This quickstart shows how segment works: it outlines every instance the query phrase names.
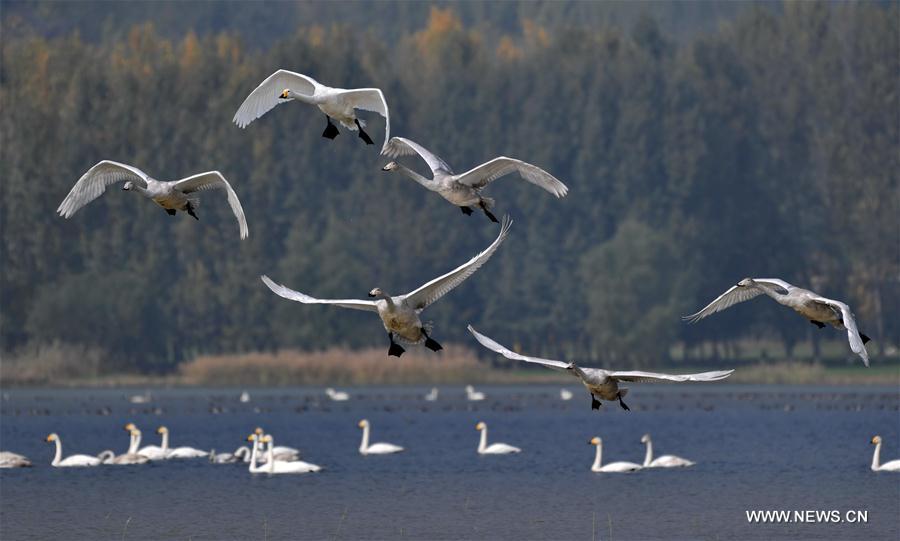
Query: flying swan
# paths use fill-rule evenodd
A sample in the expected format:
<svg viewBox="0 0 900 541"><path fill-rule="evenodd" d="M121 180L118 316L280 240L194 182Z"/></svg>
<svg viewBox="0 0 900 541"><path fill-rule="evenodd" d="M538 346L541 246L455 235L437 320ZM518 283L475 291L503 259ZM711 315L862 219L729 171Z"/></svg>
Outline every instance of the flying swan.
<svg viewBox="0 0 900 541"><path fill-rule="evenodd" d="M871 466L872 471L900 471L900 459L893 460L880 465L880 454L882 443L882 439L878 434L871 439L871 444L875 444L875 449Z"/></svg>
<svg viewBox="0 0 900 541"><path fill-rule="evenodd" d="M649 434L644 434L641 439L641 443L646 444L646 455L643 463L643 467L648 468L661 467L665 468L676 467L685 467L695 465L695 462L673 455L664 455L654 459L653 456L652 442Z"/></svg>
<svg viewBox="0 0 900 541"><path fill-rule="evenodd" d="M152 200L173 217L180 209L199 221L195 212L198 202L196 192L214 189L222 189L226 191L228 202L239 224L240 239L248 237L248 228L245 216L238 197L222 174L216 170L197 174L175 181L157 181L136 167L104 159L92 167L79 179L56 211L63 217L67 219L74 215L78 210L103 194L108 185L125 181L122 189L126 191L135 191Z"/></svg>
<svg viewBox="0 0 900 541"><path fill-rule="evenodd" d="M363 431L361 443L359 449L360 454L364 455L373 454L390 454L404 451L403 447L389 443L379 443L369 444L370 426L369 422L364 419L359 421L358 425Z"/></svg>
<svg viewBox="0 0 900 541"><path fill-rule="evenodd" d="M426 188L439 194L448 201L460 208L464 214L471 215L473 206L481 209L492 222L499 222L490 210L494 205L494 199L480 195L482 190L495 180L508 174L515 172L527 181L538 186L560 198L566 195L568 188L552 175L540 168L519 160L502 156L493 159L459 175L455 175L447 163L420 145L408 139L394 136L385 146L383 153L393 158L403 155L417 154L425 161L432 171L432 178L428 179L409 169L393 161L383 166L383 171L398 171Z"/></svg>
<svg viewBox="0 0 900 541"><path fill-rule="evenodd" d="M507 236L511 222L507 216L501 228L500 234L489 247L458 268L423 285L410 293L393 297L388 295L379 288L372 289L369 293L369 297L375 297L379 300L331 299L317 299L275 283L266 275L261 276L262 281L275 293L284 298L306 304L330 304L352 309L377 312L388 334L390 344L388 355L400 357L406 350L395 342L395 337L405 342L416 344L424 341L424 345L433 351L440 351L443 347L429 336L430 324L423 324L419 316L423 310L463 282L483 265L493 254Z"/></svg>
<svg viewBox="0 0 900 541"><path fill-rule="evenodd" d="M475 429L481 432L480 436L479 445L477 449L478 454L503 454L520 453L522 449L503 443L495 443L487 446L487 425L483 422L478 422Z"/></svg>
<svg viewBox="0 0 900 541"><path fill-rule="evenodd" d="M595 472L612 473L624 473L636 471L642 469L641 465L635 463L622 461L610 463L604 466L601 465L602 455L602 439L598 437L593 437L588 443L596 446L596 453L594 462L591 467L591 471Z"/></svg>
<svg viewBox="0 0 900 541"><path fill-rule="evenodd" d="M50 465L56 467L73 467L96 466L101 465L101 460L97 457L80 454L72 455L62 460L62 447L60 438L56 433L52 433L46 437L46 442L55 442L55 455Z"/></svg>
<svg viewBox="0 0 900 541"><path fill-rule="evenodd" d="M581 368L573 362L567 363L559 361L521 355L512 351L488 337L477 332L470 324L468 329L483 346L510 359L540 364L552 369L568 371L580 379L591 394L592 401L591 405L592 409L600 409L600 399L610 401L617 400L622 408L626 410L630 409L621 399L627 394L628 389L619 387L618 382L658 382L662 381L683 382L699 382L716 381L726 378L732 374L734 370L716 371L690 374L678 375L639 371L611 371L594 368Z"/></svg>
<svg viewBox="0 0 900 541"><path fill-rule="evenodd" d="M339 135L338 129L330 120L335 119L347 129L359 132L359 137L370 146L374 142L364 130L365 122L358 119L355 110L360 109L377 113L385 118L385 142L382 151L386 148L390 130L390 121L387 103L381 90L377 88L344 89L325 86L305 75L281 69L268 77L248 95L235 114L232 121L242 129L278 105L293 100L315 105L326 115L327 125L322 136L332 140Z"/></svg>
<svg viewBox="0 0 900 541"><path fill-rule="evenodd" d="M806 289L799 288L779 279L763 278L759 279L745 278L729 289L697 313L682 318L692 323L737 304L754 298L762 294L766 294L777 302L794 310L818 327L823 328L828 324L840 330L846 330L851 350L862 358L865 366L869 367L869 359L865 344L871 339L858 331L854 317L848 305L842 302L826 298Z"/></svg>

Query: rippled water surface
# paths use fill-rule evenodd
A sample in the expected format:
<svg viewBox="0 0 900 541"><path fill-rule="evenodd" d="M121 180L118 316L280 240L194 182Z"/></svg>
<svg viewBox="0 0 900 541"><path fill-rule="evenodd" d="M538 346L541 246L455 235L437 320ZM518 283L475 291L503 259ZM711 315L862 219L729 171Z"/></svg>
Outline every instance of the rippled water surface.
<svg viewBox="0 0 900 541"><path fill-rule="evenodd" d="M485 402L467 403L461 388L443 387L437 403L421 400L427 388L350 388L350 402L329 402L320 388L250 390L251 402L240 403L238 390L153 390L149 404L132 405L123 390L37 390L4 392L1 405L0 447L27 455L37 464L31 469L0 470L0 538L13 539L741 539L900 539L900 474L872 473L870 438L877 433L885 439L882 459L900 458L900 395L897 388L697 386L632 386L628 413L607 402L600 413L591 411L588 394L572 385L575 396L569 403L559 399L559 386L485 387ZM123 424L133 420L144 432L143 444L157 444L156 426L169 426L172 444L224 451L239 447L253 428L262 425L281 444L301 448L304 459L325 467L319 474L267 476L250 474L244 465L213 465L201 459L91 468L51 468L52 446L43 440L50 431L60 433L65 455L128 447ZM639 439L646 431L652 434L656 454L673 453L699 462L694 468L674 470L646 470L631 474L595 474L590 471L595 449L587 441L596 434L604 439L604 461L642 461L644 448ZM748 525L746 509L868 511L868 523ZM406 446L405 454L360 457L358 420L366 417L373 423L372 439ZM488 422L490 439L522 447L522 455L478 457L476 422Z"/></svg>

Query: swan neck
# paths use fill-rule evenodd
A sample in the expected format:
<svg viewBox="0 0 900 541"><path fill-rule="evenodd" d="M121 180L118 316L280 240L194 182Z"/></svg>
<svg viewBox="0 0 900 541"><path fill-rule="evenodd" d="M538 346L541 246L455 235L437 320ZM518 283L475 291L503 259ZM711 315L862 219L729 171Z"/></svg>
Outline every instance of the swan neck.
<svg viewBox="0 0 900 541"><path fill-rule="evenodd" d="M788 295L783 294L771 287L765 284L758 282L753 282L755 286L768 296L780 302L784 298Z"/></svg>
<svg viewBox="0 0 900 541"><path fill-rule="evenodd" d="M313 96L309 96L299 93L290 90L289 94L289 98L303 103L312 104L317 104L320 102Z"/></svg>
<svg viewBox="0 0 900 541"><path fill-rule="evenodd" d="M162 433L161 438L161 445L162 451L163 453L167 453L169 448L169 435L168 431Z"/></svg>
<svg viewBox="0 0 900 541"><path fill-rule="evenodd" d="M271 440L267 445L267 465L269 473L274 472L274 462L275 464L274 455L274 440Z"/></svg>
<svg viewBox="0 0 900 541"><path fill-rule="evenodd" d="M137 453L138 449L138 442L136 439L134 434L130 434L130 441L128 449L126 453L127 454L132 454Z"/></svg>
<svg viewBox="0 0 900 541"><path fill-rule="evenodd" d="M131 189L137 192L146 197L150 197L149 190L141 186L136 183L134 183Z"/></svg>
<svg viewBox="0 0 900 541"><path fill-rule="evenodd" d="M880 458L881 442L877 443L874 451L871 469L875 470L879 469L880 465Z"/></svg>
<svg viewBox="0 0 900 541"><path fill-rule="evenodd" d="M56 466L60 463L62 456L61 442L58 436L55 440L55 455L51 465Z"/></svg>
<svg viewBox="0 0 900 541"><path fill-rule="evenodd" d="M485 427L481 432L480 441L478 449L479 452L484 452L487 446L487 428Z"/></svg>
<svg viewBox="0 0 900 541"><path fill-rule="evenodd" d="M435 189L438 183L434 179L429 179L402 165L398 164L397 169L399 171L404 175L418 183L423 186L430 189Z"/></svg>
<svg viewBox="0 0 900 541"><path fill-rule="evenodd" d="M646 452L644 461L643 466L646 467L650 466L653 459L652 443L649 439L646 443Z"/></svg>
<svg viewBox="0 0 900 541"><path fill-rule="evenodd" d="M257 468L258 446L258 441L254 441L251 453L250 460L249 471L254 472L258 471Z"/></svg>
<svg viewBox="0 0 900 541"><path fill-rule="evenodd" d="M141 440L141 435L142 434L138 433L132 435L134 444L133 442L134 451L135 453L139 449Z"/></svg>
<svg viewBox="0 0 900 541"><path fill-rule="evenodd" d="M596 446L595 459L591 469L597 470L601 467L602 457L602 442Z"/></svg>
<svg viewBox="0 0 900 541"><path fill-rule="evenodd" d="M360 448L360 453L366 453L368 449L369 445L369 434L370 429L367 423L363 428L363 433Z"/></svg>

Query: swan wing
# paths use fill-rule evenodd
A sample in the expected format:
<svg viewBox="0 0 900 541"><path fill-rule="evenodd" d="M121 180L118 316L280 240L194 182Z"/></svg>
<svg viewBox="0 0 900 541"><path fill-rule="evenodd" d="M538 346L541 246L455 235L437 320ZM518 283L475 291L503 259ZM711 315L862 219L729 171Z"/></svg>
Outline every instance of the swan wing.
<svg viewBox="0 0 900 541"><path fill-rule="evenodd" d="M653 460L649 465L649 467L685 467L694 465L694 462L683 458L672 455L663 455Z"/></svg>
<svg viewBox="0 0 900 541"><path fill-rule="evenodd" d="M900 471L900 459L897 459L881 464L877 471Z"/></svg>
<svg viewBox="0 0 900 541"><path fill-rule="evenodd" d="M852 351L861 357L866 367L869 367L869 359L867 351L858 331L854 316L847 304L835 300L818 296L813 299L840 311L843 323L846 329L850 346Z"/></svg>
<svg viewBox="0 0 900 541"><path fill-rule="evenodd" d="M442 159L417 143L408 139L401 137L393 137L388 141L382 153L392 158L395 158L404 155L410 155L417 154L427 163L433 174L439 171L443 171L449 174L453 173L449 165Z"/></svg>
<svg viewBox="0 0 900 541"><path fill-rule="evenodd" d="M522 361L544 365L549 368L564 370L567 368L568 364L560 361L527 356L519 354L509 349L486 336L479 333L470 325L467 326L468 330L476 339L479 343L488 349L500 354L509 359Z"/></svg>
<svg viewBox="0 0 900 541"><path fill-rule="evenodd" d="M385 137L382 149L383 154L387 148L390 137L390 120L388 107L382 91L377 88L363 88L357 89L343 90L339 92L339 97L355 108L378 113L385 118Z"/></svg>
<svg viewBox="0 0 900 541"><path fill-rule="evenodd" d="M85 455L73 455L66 458L59 463L60 466L95 466L101 463L100 459L96 457Z"/></svg>
<svg viewBox="0 0 900 541"><path fill-rule="evenodd" d="M497 179L510 173L517 172L522 178L531 183L538 186L560 198L565 196L568 191L567 186L546 171L538 167L520 160L501 156L480 165L456 177L457 182L476 188L482 188Z"/></svg>
<svg viewBox="0 0 900 541"><path fill-rule="evenodd" d="M244 128L254 120L261 117L276 106L289 100L280 98L281 93L286 89L307 95L313 95L318 87L322 86L312 78L295 72L279 69L258 85L245 99L233 117L233 121L239 128Z"/></svg>
<svg viewBox="0 0 900 541"><path fill-rule="evenodd" d="M239 198L229 183L219 171L209 171L187 177L175 182L174 187L185 194L189 194L204 190L221 189L226 191L228 203L238 222L240 230L240 238L245 239L248 235L248 228L245 216Z"/></svg>
<svg viewBox="0 0 900 541"><path fill-rule="evenodd" d="M500 233L489 247L462 265L447 274L434 279L408 294L402 297L411 308L421 310L430 305L463 282L478 270L482 265L488 261L507 236L512 222L507 215L503 220Z"/></svg>
<svg viewBox="0 0 900 541"><path fill-rule="evenodd" d="M486 448L484 452L488 454L501 454L520 453L521 449L517 447L507 444L503 443L495 443L490 445Z"/></svg>
<svg viewBox="0 0 900 541"><path fill-rule="evenodd" d="M608 376L620 381L635 382L657 382L661 381L684 382L705 382L722 380L730 376L734 370L725 370L721 371L714 371L699 373L678 375L640 371L616 371L608 372Z"/></svg>
<svg viewBox="0 0 900 541"><path fill-rule="evenodd" d="M614 462L602 466L599 471L606 472L630 472L639 470L643 468L643 466L635 463L623 462Z"/></svg>
<svg viewBox="0 0 900 541"><path fill-rule="evenodd" d="M722 294L697 313L682 317L683 320L694 323L708 316L726 309L736 304L750 300L764 293L760 288L734 285ZM772 285L782 287L778 282L790 285L780 280L761 279L756 281L761 281L768 282Z"/></svg>
<svg viewBox="0 0 900 541"><path fill-rule="evenodd" d="M348 299L317 299L296 291L274 282L267 276L263 275L260 279L275 293L284 298L306 304L329 304L352 309L372 311L378 312L375 301Z"/></svg>
<svg viewBox="0 0 900 541"><path fill-rule="evenodd" d="M388 443L382 443L376 443L372 444L368 447L367 452L373 454L384 454L400 452L404 451L404 448L400 446Z"/></svg>
<svg viewBox="0 0 900 541"><path fill-rule="evenodd" d="M81 208L103 194L108 186L117 182L130 181L139 183L146 188L149 176L139 169L133 166L108 160L104 160L97 163L82 175L59 206L57 212L63 217L68 219Z"/></svg>

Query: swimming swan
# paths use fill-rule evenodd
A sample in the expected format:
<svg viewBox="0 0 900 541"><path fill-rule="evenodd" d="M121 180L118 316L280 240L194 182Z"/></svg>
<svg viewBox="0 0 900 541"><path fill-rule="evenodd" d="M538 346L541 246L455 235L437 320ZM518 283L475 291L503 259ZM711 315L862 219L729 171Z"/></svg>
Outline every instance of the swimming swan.
<svg viewBox="0 0 900 541"><path fill-rule="evenodd" d="M601 467L602 453L602 439L598 437L593 437L588 443L594 445L597 447L594 463L591 467L591 471L609 473L619 472L624 473L636 471L642 469L642 466L638 464L624 461L611 463Z"/></svg>
<svg viewBox="0 0 900 541"><path fill-rule="evenodd" d="M420 145L408 139L394 136L386 145L382 153L394 158L403 155L418 154L427 164L432 172L432 178L428 179L409 169L393 161L383 167L382 171L398 171L426 188L439 194L445 199L461 209L464 214L471 215L473 206L481 209L492 222L499 222L490 210L494 205L494 199L481 196L481 191L495 180L511 173L516 172L525 180L542 188L560 198L567 194L568 188L551 174L538 167L519 160L502 156L493 159L459 175L454 174L447 163Z"/></svg>
<svg viewBox="0 0 900 541"><path fill-rule="evenodd" d="M893 460L880 465L880 452L882 444L882 439L878 434L871 439L871 444L875 444L875 449L871 466L872 471L900 471L900 459Z"/></svg>
<svg viewBox="0 0 900 541"><path fill-rule="evenodd" d="M869 359L865 344L870 341L869 337L859 332L853 315L848 305L842 302L823 297L811 291L794 286L780 279L763 278L761 279L745 278L718 297L697 313L681 318L692 323L737 304L754 298L762 294L766 294L777 302L794 310L818 327L823 328L828 324L840 330L846 330L851 350L862 358L865 366L869 367Z"/></svg>
<svg viewBox="0 0 900 541"><path fill-rule="evenodd" d="M46 442L55 442L55 455L50 465L56 467L73 467L96 466L101 465L101 461L98 457L80 454L72 455L62 460L62 450L61 441L59 437L56 433L52 433L46 437Z"/></svg>
<svg viewBox="0 0 900 541"><path fill-rule="evenodd" d="M0 451L0 468L32 467L31 461L24 456L16 453L5 451Z"/></svg>
<svg viewBox="0 0 900 541"><path fill-rule="evenodd" d="M126 465L143 464L149 462L149 460L146 456L135 453L125 453L117 456L112 450L104 450L96 456L100 459L102 464L113 465ZM136 429L132 435L133 441L136 437L138 432Z"/></svg>
<svg viewBox="0 0 900 541"><path fill-rule="evenodd" d="M298 461L300 458L300 450L292 447L284 446L276 446L272 449L275 460L286 461ZM264 430L260 427L256 427L254 432L260 439L257 444L261 445L263 436L265 435ZM266 461L266 456L261 456L257 458L261 463Z"/></svg>
<svg viewBox="0 0 900 541"><path fill-rule="evenodd" d="M330 387L325 389L325 393L331 400L336 401L346 401L350 398L348 393L342 391L340 392Z"/></svg>
<svg viewBox="0 0 900 541"><path fill-rule="evenodd" d="M424 396L424 400L429 401L437 401L439 395L439 391L437 387L432 387L430 391Z"/></svg>
<svg viewBox="0 0 900 541"><path fill-rule="evenodd" d="M284 298L306 304L330 304L352 309L374 311L379 315L388 334L390 343L388 355L400 357L405 350L394 341L395 336L403 341L411 343L418 343L424 340L424 345L433 351L441 350L442 346L429 336L430 325L423 324L419 316L423 310L459 285L487 262L506 237L512 222L506 217L499 235L489 247L458 268L425 284L408 294L391 297L378 288L371 290L369 296L379 300L331 299L317 299L275 283L266 275L261 276L262 281L275 293Z"/></svg>
<svg viewBox="0 0 900 541"><path fill-rule="evenodd" d="M574 362L566 363L560 361L526 356L514 352L491 339L477 332L470 324L468 329L478 342L488 349L498 353L509 359L540 364L552 369L565 370L579 378L591 394L592 401L591 405L592 409L599 409L600 405L599 399L610 401L617 400L622 408L626 410L630 409L621 399L627 394L628 389L619 387L618 382L658 382L662 381L683 382L704 382L721 380L731 375L734 370L716 371L700 373L677 375L639 371L611 371L594 368L583 368L576 366Z"/></svg>
<svg viewBox="0 0 900 541"><path fill-rule="evenodd" d="M484 392L475 391L473 385L466 385L465 389L468 401L481 401L485 400L486 396Z"/></svg>
<svg viewBox="0 0 900 541"><path fill-rule="evenodd" d="M169 431L167 427L162 426L157 429L157 433L161 434L162 438L162 450L167 453L165 457L167 459L182 458L194 458L207 457L209 452L185 446L169 449L168 444Z"/></svg>
<svg viewBox="0 0 900 541"><path fill-rule="evenodd" d="M244 128L279 104L292 100L315 105L326 115L327 127L321 136L333 140L340 133L331 121L332 117L346 128L353 131L359 130L359 137L370 145L374 143L364 130L365 122L358 120L355 109L376 112L385 118L385 141L381 152L386 148L390 130L390 121L387 103L381 90L377 88L344 89L325 86L306 75L280 69L267 78L247 96L234 116L233 122L241 128Z"/></svg>
<svg viewBox="0 0 900 541"><path fill-rule="evenodd" d="M400 446L388 443L379 443L369 444L370 426L369 422L364 419L358 422L358 427L363 429L362 439L359 449L360 454L364 455L373 454L390 454L404 451L404 448Z"/></svg>
<svg viewBox="0 0 900 541"><path fill-rule="evenodd" d="M495 443L488 446L487 443L487 425L483 422L478 422L475 429L481 432L480 437L479 445L477 449L478 454L503 454L520 453L522 449L503 443Z"/></svg>
<svg viewBox="0 0 900 541"><path fill-rule="evenodd" d="M641 442L646 444L646 455L643 463L643 467L661 467L665 468L676 467L685 467L695 465L695 462L673 455L664 455L654 459L653 457L652 442L649 434L644 434L641 439Z"/></svg>
<svg viewBox="0 0 900 541"><path fill-rule="evenodd" d="M573 394L570 390L563 388L564 389L560 389L560 396L561 400L566 401L568 401L572 399L574 395Z"/></svg>
<svg viewBox="0 0 900 541"><path fill-rule="evenodd" d="M238 221L241 239L248 237L248 228L245 216L238 197L222 174L216 170L197 174L175 181L157 181L136 167L104 159L92 167L79 179L56 211L67 220L81 208L103 194L108 185L124 181L123 191L135 191L152 200L173 216L180 210L199 220L195 212L197 204L196 193L203 190L218 189L225 189L230 207Z"/></svg>
<svg viewBox="0 0 900 541"><path fill-rule="evenodd" d="M271 435L265 435L261 437L256 434L251 434L247 440L253 442L253 447L249 469L250 473L289 474L293 473L297 474L302 473L317 472L321 470L320 466L300 461L283 461L275 460L272 453L273 445L274 441ZM266 463L261 466L257 465L259 443L268 443L267 459Z"/></svg>
<svg viewBox="0 0 900 541"><path fill-rule="evenodd" d="M249 448L245 446L241 446L232 453L224 452L226 453L215 453L215 450L210 451L209 458L209 462L216 464L227 464L241 462L249 462L251 452Z"/></svg>
<svg viewBox="0 0 900 541"><path fill-rule="evenodd" d="M149 445L142 448L140 446L142 435L134 423L129 422L123 427L131 436L129 448L126 454L139 454L145 456L151 460L163 460L167 458L169 453L168 444L168 438L167 434L162 436L162 447L154 445ZM162 434L158 429L157 433Z"/></svg>

